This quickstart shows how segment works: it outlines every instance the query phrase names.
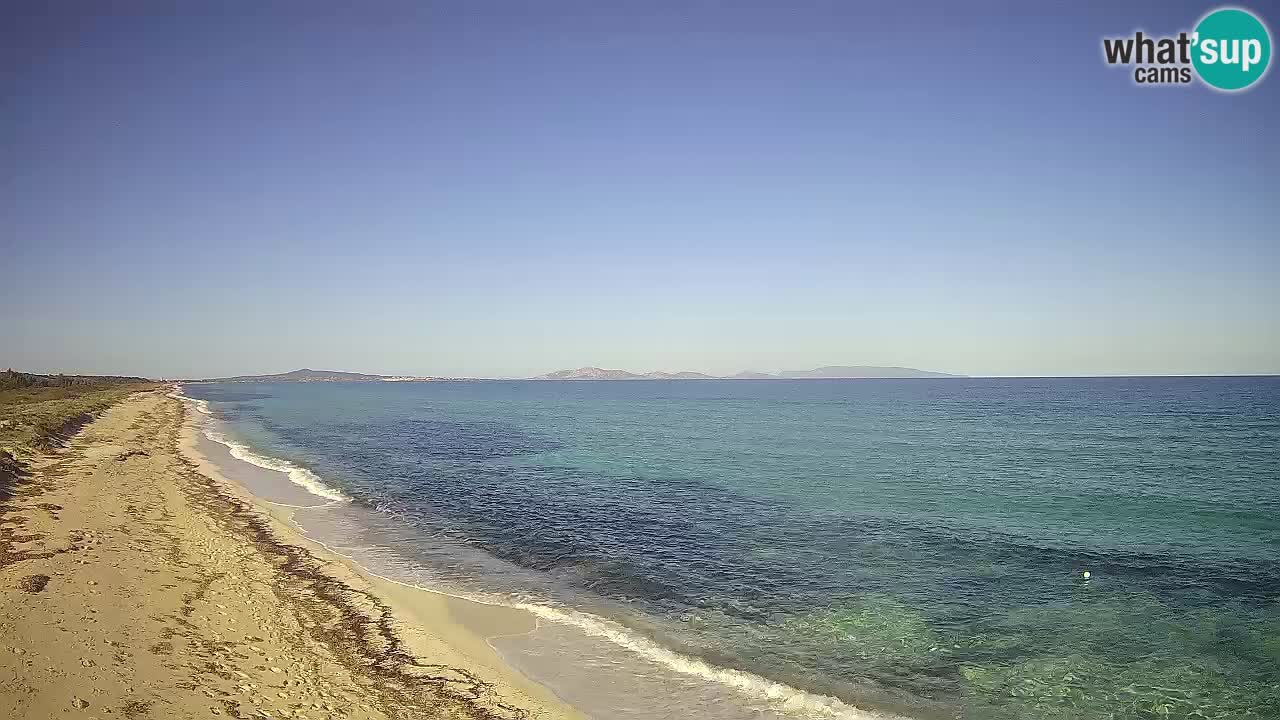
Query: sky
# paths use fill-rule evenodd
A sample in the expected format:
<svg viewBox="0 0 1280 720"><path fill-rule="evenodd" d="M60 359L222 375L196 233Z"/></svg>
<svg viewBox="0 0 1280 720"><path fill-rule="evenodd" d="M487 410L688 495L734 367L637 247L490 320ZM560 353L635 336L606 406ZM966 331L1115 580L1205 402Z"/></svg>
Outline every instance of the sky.
<svg viewBox="0 0 1280 720"><path fill-rule="evenodd" d="M1103 64L1101 37L1188 30L1214 5L1201 3L493 2L21 3L7 5L0 41L0 363L22 370L202 377L316 368L396 374L517 377L583 365L724 373L844 364L895 365L976 375L1280 373L1280 77L1274 71L1248 92L1224 95L1202 86L1137 87L1128 69ZM1276 35L1280 3L1252 4Z"/></svg>

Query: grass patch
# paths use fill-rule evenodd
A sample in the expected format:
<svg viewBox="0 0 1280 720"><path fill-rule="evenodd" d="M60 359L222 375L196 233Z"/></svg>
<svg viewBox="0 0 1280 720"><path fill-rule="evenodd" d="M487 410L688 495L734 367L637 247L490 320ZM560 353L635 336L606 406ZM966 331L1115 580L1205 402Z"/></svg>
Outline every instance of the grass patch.
<svg viewBox="0 0 1280 720"><path fill-rule="evenodd" d="M0 374L0 475L15 477L23 473L24 461L34 454L55 447L67 439L82 425L132 393L161 387L142 378L42 375L15 372L11 370Z"/></svg>

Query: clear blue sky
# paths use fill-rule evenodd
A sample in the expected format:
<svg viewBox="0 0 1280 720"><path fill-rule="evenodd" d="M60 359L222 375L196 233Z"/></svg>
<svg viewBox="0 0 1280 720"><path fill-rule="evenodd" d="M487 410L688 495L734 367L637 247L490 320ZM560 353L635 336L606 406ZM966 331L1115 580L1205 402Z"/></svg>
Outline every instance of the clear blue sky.
<svg viewBox="0 0 1280 720"><path fill-rule="evenodd" d="M1225 96L1198 86L1141 88L1101 61L1101 36L1186 30L1213 4L1152 3L492 3L178 3L10 3L0 30L0 308L0 364L28 370L202 376L311 367L394 373L518 376L578 365L720 372L843 364L901 365L972 374L1280 373L1280 76L1273 72L1250 92ZM1276 30L1280 5L1253 5Z"/></svg>

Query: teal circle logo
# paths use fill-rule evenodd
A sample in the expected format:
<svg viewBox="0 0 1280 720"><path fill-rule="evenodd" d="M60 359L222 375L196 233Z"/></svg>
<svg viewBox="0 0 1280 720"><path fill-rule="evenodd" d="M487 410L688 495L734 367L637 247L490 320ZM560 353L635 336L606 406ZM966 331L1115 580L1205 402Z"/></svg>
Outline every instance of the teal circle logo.
<svg viewBox="0 0 1280 720"><path fill-rule="evenodd" d="M1199 76L1207 84L1222 91L1235 91L1245 89L1261 79L1268 67L1271 55L1271 38L1265 25L1251 13L1237 8L1223 8L1209 13L1196 26L1193 37L1193 64Z"/></svg>

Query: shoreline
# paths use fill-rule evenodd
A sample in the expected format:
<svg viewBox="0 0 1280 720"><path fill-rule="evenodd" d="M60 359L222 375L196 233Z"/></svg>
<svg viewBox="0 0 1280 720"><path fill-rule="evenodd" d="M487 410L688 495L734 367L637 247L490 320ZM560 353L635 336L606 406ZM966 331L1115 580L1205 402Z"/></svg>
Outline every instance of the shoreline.
<svg viewBox="0 0 1280 720"><path fill-rule="evenodd" d="M256 502L240 487L182 449L194 439L188 408L165 389L135 393L103 412L63 446L33 460L29 474L0 509L0 716L22 718L123 716L128 718L193 717L379 718L448 717L505 720L580 720L584 715L504 663L488 642L489 631L525 633L537 626L531 615L509 608L489 608L419 589L398 589L292 531L286 514Z"/></svg>
<svg viewBox="0 0 1280 720"><path fill-rule="evenodd" d="M498 695L511 694L532 700L533 707L548 706L560 714L547 714L546 709L530 717L586 720L584 716L554 693L508 665L488 641L495 638L530 633L537 628L538 618L526 610L463 598L380 576L303 532L292 519L297 507L260 499L234 479L229 478L197 448L197 428L189 415L185 414L177 442L178 454L194 471L215 485L226 501L243 505L248 512L257 513L275 543L301 548L325 566L324 571L355 592L369 594L382 605L383 621L405 646L399 650L420 658L447 655L466 667L466 671L498 688ZM186 403L192 399L169 396L189 413Z"/></svg>

